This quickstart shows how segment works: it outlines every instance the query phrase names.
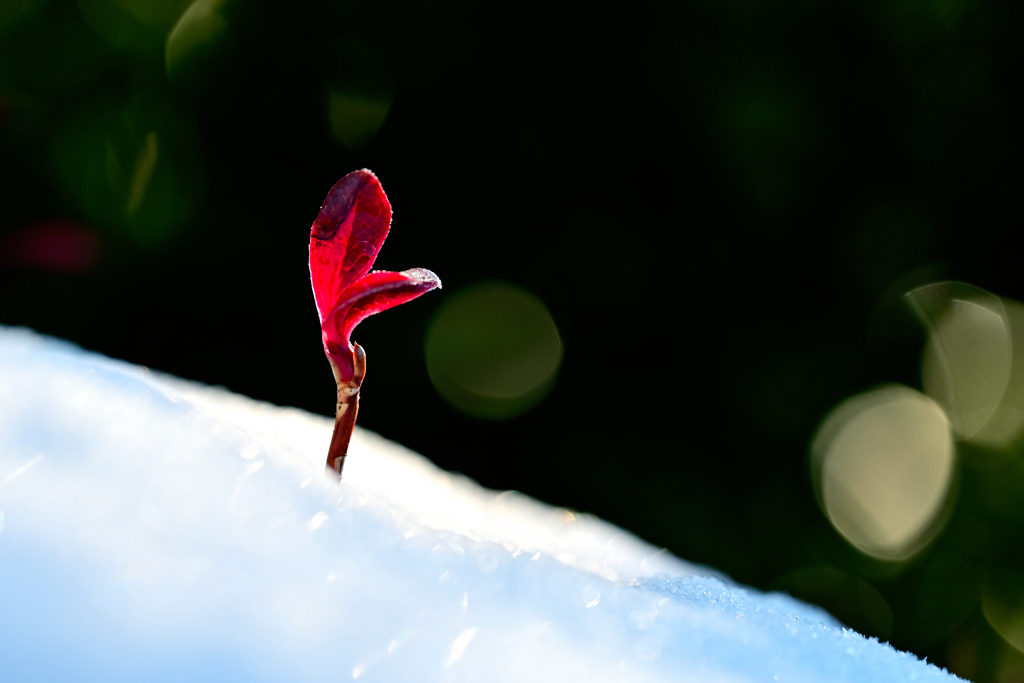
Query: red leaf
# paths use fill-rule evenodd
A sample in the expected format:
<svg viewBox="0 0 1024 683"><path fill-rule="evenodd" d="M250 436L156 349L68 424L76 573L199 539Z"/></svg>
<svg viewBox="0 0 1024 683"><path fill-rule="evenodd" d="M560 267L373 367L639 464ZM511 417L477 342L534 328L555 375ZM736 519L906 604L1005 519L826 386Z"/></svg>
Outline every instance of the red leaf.
<svg viewBox="0 0 1024 683"><path fill-rule="evenodd" d="M369 272L388 233L391 220L391 206L377 178L369 170L363 169L347 174L333 186L324 202L311 230L309 266L314 294L321 322L327 317L344 289Z"/></svg>
<svg viewBox="0 0 1024 683"><path fill-rule="evenodd" d="M361 278L344 290L341 299L323 323L324 339L330 351L337 352L349 344L352 330L367 317L411 300L442 285L439 278L429 270L418 268L402 272L376 271Z"/></svg>

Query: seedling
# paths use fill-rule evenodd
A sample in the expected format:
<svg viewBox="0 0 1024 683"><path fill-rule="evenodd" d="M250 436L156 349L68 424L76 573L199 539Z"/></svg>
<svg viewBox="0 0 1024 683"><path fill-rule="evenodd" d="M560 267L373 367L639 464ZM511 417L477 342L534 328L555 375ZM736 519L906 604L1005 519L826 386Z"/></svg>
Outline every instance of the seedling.
<svg viewBox="0 0 1024 683"><path fill-rule="evenodd" d="M390 228L391 206L376 176L368 170L362 169L346 175L331 188L311 229L309 266L313 291L321 324L323 345L337 384L337 401L335 426L327 457L327 470L340 478L357 415L360 389L366 370L366 356L362 347L350 341L352 330L366 317L401 304L442 285L433 271L417 268L401 272L370 271Z"/></svg>

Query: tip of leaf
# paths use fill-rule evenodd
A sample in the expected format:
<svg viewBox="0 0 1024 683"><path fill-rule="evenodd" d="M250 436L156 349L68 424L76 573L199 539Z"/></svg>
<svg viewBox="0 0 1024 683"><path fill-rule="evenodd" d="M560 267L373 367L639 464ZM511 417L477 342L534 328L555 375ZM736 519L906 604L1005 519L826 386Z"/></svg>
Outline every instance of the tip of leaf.
<svg viewBox="0 0 1024 683"><path fill-rule="evenodd" d="M416 284L426 287L425 291L432 289L441 289L442 285L441 281L435 273L427 269L421 268L415 268L403 271L403 274L416 281Z"/></svg>
<svg viewBox="0 0 1024 683"><path fill-rule="evenodd" d="M313 225L311 237L322 240L331 240L352 210L358 197L366 191L383 196L383 190L376 176L368 169L364 168L350 173L341 178L330 190L321 207L320 212Z"/></svg>

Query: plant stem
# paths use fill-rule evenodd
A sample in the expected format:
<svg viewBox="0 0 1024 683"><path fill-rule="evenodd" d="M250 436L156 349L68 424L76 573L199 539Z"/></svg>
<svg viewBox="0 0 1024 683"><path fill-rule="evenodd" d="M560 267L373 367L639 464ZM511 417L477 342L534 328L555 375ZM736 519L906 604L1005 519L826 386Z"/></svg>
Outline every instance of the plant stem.
<svg viewBox="0 0 1024 683"><path fill-rule="evenodd" d="M353 358L354 373L351 379L344 381L340 379L337 365L328 357L337 382L337 403L335 424L326 462L326 471L334 475L340 480L349 445L356 421L359 404L359 391L365 374L366 364L365 353L361 346L355 343Z"/></svg>

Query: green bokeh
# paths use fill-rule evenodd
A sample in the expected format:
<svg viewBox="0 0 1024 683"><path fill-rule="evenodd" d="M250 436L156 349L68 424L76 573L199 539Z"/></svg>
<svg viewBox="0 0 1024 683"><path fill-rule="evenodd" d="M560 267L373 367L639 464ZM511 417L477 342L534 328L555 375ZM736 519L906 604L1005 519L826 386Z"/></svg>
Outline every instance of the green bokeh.
<svg viewBox="0 0 1024 683"><path fill-rule="evenodd" d="M487 282L463 289L447 299L435 315L428 328L425 349L428 370L435 387L453 406L472 416L485 419L508 419L521 414L542 400L552 388L562 359L562 345L552 317L539 298L509 283Z"/></svg>

